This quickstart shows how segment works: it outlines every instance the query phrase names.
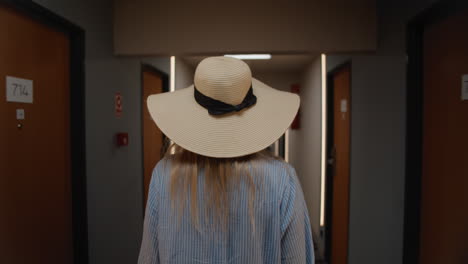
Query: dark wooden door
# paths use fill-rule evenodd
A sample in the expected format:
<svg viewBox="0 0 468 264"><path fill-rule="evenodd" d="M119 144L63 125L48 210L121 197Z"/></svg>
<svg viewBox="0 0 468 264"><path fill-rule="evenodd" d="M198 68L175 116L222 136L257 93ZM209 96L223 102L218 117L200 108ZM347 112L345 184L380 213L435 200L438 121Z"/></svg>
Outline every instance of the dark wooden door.
<svg viewBox="0 0 468 264"><path fill-rule="evenodd" d="M155 94L163 92L163 77L156 72L147 68L143 68L143 93L142 103L143 123L143 145L144 167L144 203L146 203L152 172L156 164L162 157L163 135L152 119L147 107L147 99L149 95Z"/></svg>
<svg viewBox="0 0 468 264"><path fill-rule="evenodd" d="M327 241L327 255L330 264L347 264L348 252L349 204L350 152L350 112L351 98L350 94L351 84L351 67L349 63L335 70L327 80L331 83L329 91L331 97L329 101L331 109L329 112L332 124L329 127L329 137L331 137L329 153L329 169L327 169L327 193L327 201L332 204L327 206L327 217L332 219L327 219L327 224L332 225L326 229L331 233L326 236L331 241Z"/></svg>
<svg viewBox="0 0 468 264"><path fill-rule="evenodd" d="M0 5L0 139L0 263L55 263L60 264L73 262L70 151L69 63L69 40L67 36L14 11ZM8 102L5 90L7 76L32 80L32 103ZM17 110L24 110L24 120L17 120ZM17 93L22 92L19 86Z"/></svg>
<svg viewBox="0 0 468 264"><path fill-rule="evenodd" d="M428 27L424 35L424 81L423 85L424 93L423 126L423 157L421 195L420 258L420 264L443 264L447 263L456 264L468 263L468 111L468 101L462 101L461 96L462 75L468 74L468 12L465 12Z"/></svg>

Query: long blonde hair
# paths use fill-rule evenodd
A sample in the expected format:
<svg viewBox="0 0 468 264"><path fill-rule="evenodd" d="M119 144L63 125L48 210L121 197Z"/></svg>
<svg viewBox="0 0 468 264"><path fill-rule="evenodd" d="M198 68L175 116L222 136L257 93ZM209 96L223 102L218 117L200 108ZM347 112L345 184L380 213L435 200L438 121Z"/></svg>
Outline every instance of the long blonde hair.
<svg viewBox="0 0 468 264"><path fill-rule="evenodd" d="M265 161L280 158L274 156L270 151L265 150L246 156L234 158L215 158L199 155L189 151L173 143L168 149L166 153L166 158L171 159L170 195L173 207L181 218L185 207L189 202L191 221L200 232L202 226L209 227L213 230L219 227L223 230L225 230L229 221L229 211L231 207L229 193L236 190L243 182L248 190L248 205L250 220L253 229L255 231L254 202L262 181L261 177L254 178L253 172L258 168L265 164ZM199 198L199 175L202 170L205 178L202 198L205 202L203 208L200 207ZM200 214L202 211L205 215L205 219L213 220L200 223Z"/></svg>

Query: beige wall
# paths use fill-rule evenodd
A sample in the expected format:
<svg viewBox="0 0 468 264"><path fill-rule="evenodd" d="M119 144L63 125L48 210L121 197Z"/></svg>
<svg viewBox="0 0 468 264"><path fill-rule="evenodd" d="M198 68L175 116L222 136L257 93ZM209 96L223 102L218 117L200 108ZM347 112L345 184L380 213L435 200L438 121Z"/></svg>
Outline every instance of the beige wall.
<svg viewBox="0 0 468 264"><path fill-rule="evenodd" d="M114 52L118 55L168 55L234 52L292 52L317 51L321 52L340 51L367 51L376 49L376 6L374 0L359 0L351 1L329 0L325 1L311 0L297 0L283 1L259 0L255 1L243 0L222 2L214 0L187 1L175 0L169 1L127 0L114 0Z"/></svg>
<svg viewBox="0 0 468 264"><path fill-rule="evenodd" d="M300 83L301 78L301 74L298 70L298 72L253 72L253 77L259 80L276 89L290 92L290 88L292 84Z"/></svg>
<svg viewBox="0 0 468 264"><path fill-rule="evenodd" d="M319 222L320 210L321 149L321 110L322 101L321 82L321 58L319 56L308 65L304 71L300 82L301 86L300 94L301 100L301 104L300 108L301 114L301 126L299 130L290 130L290 162L295 168L301 183L308 209L314 237L314 242L321 248L321 241L319 240L320 228Z"/></svg>
<svg viewBox="0 0 468 264"><path fill-rule="evenodd" d="M182 58L176 57L175 60L175 89L182 89L187 87L193 84L193 83L195 68L186 63Z"/></svg>

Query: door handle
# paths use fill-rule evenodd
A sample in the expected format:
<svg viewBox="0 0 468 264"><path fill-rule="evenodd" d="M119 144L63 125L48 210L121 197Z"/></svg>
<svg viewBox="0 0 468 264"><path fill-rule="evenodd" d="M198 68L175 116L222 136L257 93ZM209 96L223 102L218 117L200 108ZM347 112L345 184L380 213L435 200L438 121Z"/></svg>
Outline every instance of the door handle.
<svg viewBox="0 0 468 264"><path fill-rule="evenodd" d="M334 177L336 173L336 146L333 146L330 152L329 159L328 157L327 162L331 169L331 176Z"/></svg>
<svg viewBox="0 0 468 264"><path fill-rule="evenodd" d="M331 165L335 165L336 159L336 146L333 146L330 152L329 158L327 160L328 164Z"/></svg>

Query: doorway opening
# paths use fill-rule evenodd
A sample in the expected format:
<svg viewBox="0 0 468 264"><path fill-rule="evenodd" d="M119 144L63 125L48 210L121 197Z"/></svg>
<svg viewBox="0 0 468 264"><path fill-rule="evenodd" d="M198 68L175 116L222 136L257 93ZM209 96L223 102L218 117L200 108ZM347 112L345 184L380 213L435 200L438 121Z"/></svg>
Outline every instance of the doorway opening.
<svg viewBox="0 0 468 264"><path fill-rule="evenodd" d="M327 74L327 92L326 96L327 104L327 123L326 127L327 151L325 197L326 204L325 209L325 258L328 264L346 264L348 257L349 215L349 195L350 173L350 150L351 116L350 105L351 107L351 63L347 62L335 68Z"/></svg>
<svg viewBox="0 0 468 264"><path fill-rule="evenodd" d="M468 100L464 100L463 76L468 74L468 38L465 33L468 22L468 2L453 0L438 2L411 21L407 27L408 72L407 77L407 116L406 149L405 205L403 263L467 263L466 247L468 234L465 227L468 220L468 197L464 189L467 184L468 167L466 161L468 154L467 127Z"/></svg>
<svg viewBox="0 0 468 264"><path fill-rule="evenodd" d="M39 259L45 263L88 263L87 208L86 190L84 80L84 30L50 11L31 1L21 1L1 0L0 5L0 32L9 32L0 43L0 80L11 80L12 95L0 101L1 136L0 153L1 164L0 169L0 206L2 210L0 217L0 244L2 248L0 262L5 263L19 262L34 263Z"/></svg>
<svg viewBox="0 0 468 264"><path fill-rule="evenodd" d="M152 119L147 107L147 100L148 96L169 91L169 78L167 74L148 64L142 64L141 69L141 98L142 102L141 106L142 130L142 146L143 154L142 152L143 172L143 208L146 208L147 197L152 174L154 168L159 161L164 155L164 153L167 148L167 141L163 133L161 132Z"/></svg>

